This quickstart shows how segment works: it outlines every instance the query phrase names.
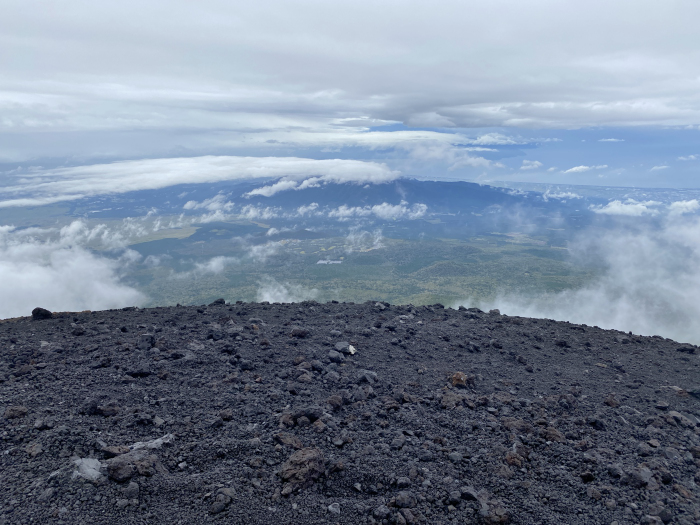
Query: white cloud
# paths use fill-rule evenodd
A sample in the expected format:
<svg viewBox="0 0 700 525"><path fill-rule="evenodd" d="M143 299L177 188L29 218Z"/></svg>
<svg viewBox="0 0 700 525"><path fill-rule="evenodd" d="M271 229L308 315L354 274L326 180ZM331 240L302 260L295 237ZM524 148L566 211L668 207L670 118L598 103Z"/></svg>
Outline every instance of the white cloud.
<svg viewBox="0 0 700 525"><path fill-rule="evenodd" d="M242 207L238 215L240 218L244 218L250 220L266 220L279 217L282 213L279 208L271 207L265 207L253 205L247 205Z"/></svg>
<svg viewBox="0 0 700 525"><path fill-rule="evenodd" d="M595 169L604 169L608 167L607 165L588 166L584 165L580 165L569 169L563 172L566 173L580 173L588 171Z"/></svg>
<svg viewBox="0 0 700 525"><path fill-rule="evenodd" d="M297 208L297 211L298 215L302 216L302 217L308 214L310 214L314 212L318 209L319 205L315 202L308 205L304 205Z"/></svg>
<svg viewBox="0 0 700 525"><path fill-rule="evenodd" d="M317 177L325 183L382 183L396 179L400 174L382 164L352 160L318 160L288 157L256 157L202 156L204 157L152 159L75 167L38 170L22 174L22 179L0 188L0 207L39 205L78 199L88 196L121 193L140 190L159 189L178 184L191 183L210 183L230 180L284 177L288 182ZM203 206L210 206L217 203L213 202Z"/></svg>
<svg viewBox="0 0 700 525"><path fill-rule="evenodd" d="M639 202L632 199L628 199L624 202L618 200L614 200L605 205L592 205L588 208L594 212L600 214L613 215L630 216L657 215L660 211L656 208L662 204L660 202L652 201Z"/></svg>
<svg viewBox="0 0 700 525"><path fill-rule="evenodd" d="M522 162L522 166L519 168L522 170L528 170L537 169L543 166L543 165L540 161L523 160Z"/></svg>
<svg viewBox="0 0 700 525"><path fill-rule="evenodd" d="M298 182L293 180L281 180L271 185L258 188L251 191L246 194L248 196L253 196L258 195L266 197L269 197L279 192L288 190L293 189L297 189Z"/></svg>
<svg viewBox="0 0 700 525"><path fill-rule="evenodd" d="M575 199L579 199L583 198L582 196L573 192L551 192L548 188L545 193L541 196L546 203L549 199L566 200Z"/></svg>
<svg viewBox="0 0 700 525"><path fill-rule="evenodd" d="M529 295L503 294L495 300L482 303L481 308L498 308L507 315L550 318L649 335L659 335L700 345L700 332L696 321L700 315L700 221L697 217L671 217L660 229L648 227L631 231L616 229L603 232L589 232L571 247L574 260L589 261L593 257L598 265L602 262L605 268L600 275L582 288L553 294Z"/></svg>
<svg viewBox="0 0 700 525"><path fill-rule="evenodd" d="M419 203L409 206L406 200L397 205L392 205L385 202L379 205L359 207L355 207L343 205L328 212L328 217L344 220L354 217L367 217L372 215L384 220L392 220L404 218L413 220L418 219L424 216L428 209L425 204Z"/></svg>
<svg viewBox="0 0 700 525"><path fill-rule="evenodd" d="M669 210L669 215L674 216L692 213L700 209L700 203L696 198L691 200L683 201L677 201L672 203L668 206Z"/></svg>
<svg viewBox="0 0 700 525"><path fill-rule="evenodd" d="M5 0L0 25L0 48L14 51L0 62L0 132L12 139L0 141L0 158L15 161L40 157L75 158L155 158L176 146L193 153L283 147L303 141L324 149L340 134L360 136L387 124L461 128L471 127L574 128L589 126L696 126L700 120L694 21L700 17L698 2L682 0L674 11L654 1L612 3L600 0L574 5L544 0L534 9L526 3L511 2L505 11L498 2L470 6L454 1L428 11L422 2L406 0L399 13L392 4L360 2L344 5L271 1L244 5L206 0L203 4L177 0L148 7L130 0L111 6L67 0L61 10L29 10L21 0ZM488 135L477 138L473 145L506 145L517 143Z"/></svg>
<svg viewBox="0 0 700 525"><path fill-rule="evenodd" d="M253 261L263 263L267 261L267 259L277 254L280 250L282 246L279 242L268 242L265 244L252 246L248 251L248 255Z"/></svg>
<svg viewBox="0 0 700 525"><path fill-rule="evenodd" d="M17 230L8 226L0 226L0 318L30 315L33 308L39 306L56 311L74 311L107 309L141 304L147 299L144 295L122 281L123 271L139 257L134 251L122 251L120 257L110 258L88 250L84 245L102 235L106 230L90 230L81 222L77 221L59 231Z"/></svg>
<svg viewBox="0 0 700 525"><path fill-rule="evenodd" d="M226 200L226 196L222 194L218 194L210 199L206 199L202 202L192 201L187 201L182 208L189 210L205 209L212 212L221 211L230 211L234 206L234 204Z"/></svg>
<svg viewBox="0 0 700 525"><path fill-rule="evenodd" d="M257 302L267 301L271 303L292 303L316 299L319 294L318 290L314 288L309 289L301 285L289 283L281 283L270 277L265 277L260 281L257 293Z"/></svg>
<svg viewBox="0 0 700 525"><path fill-rule="evenodd" d="M350 253L358 251L368 251L385 247L384 246L381 228L371 232L357 228L352 228L346 238L344 246L345 253Z"/></svg>
<svg viewBox="0 0 700 525"><path fill-rule="evenodd" d="M597 141L602 142L624 142L625 140L626 139L610 138L606 138L604 139L600 139Z"/></svg>
<svg viewBox="0 0 700 525"><path fill-rule="evenodd" d="M658 165L651 168L650 171L658 171L668 169L669 166L665 165Z"/></svg>
<svg viewBox="0 0 700 525"><path fill-rule="evenodd" d="M493 145L516 145L525 144L529 141L514 138L509 136L504 135L500 133L488 133L483 135L482 135L472 141L471 144L476 145L482 145L486 146Z"/></svg>
<svg viewBox="0 0 700 525"><path fill-rule="evenodd" d="M692 154L693 155L684 156L680 156L679 155L678 160L685 161L689 161L696 160L700 159L700 155Z"/></svg>

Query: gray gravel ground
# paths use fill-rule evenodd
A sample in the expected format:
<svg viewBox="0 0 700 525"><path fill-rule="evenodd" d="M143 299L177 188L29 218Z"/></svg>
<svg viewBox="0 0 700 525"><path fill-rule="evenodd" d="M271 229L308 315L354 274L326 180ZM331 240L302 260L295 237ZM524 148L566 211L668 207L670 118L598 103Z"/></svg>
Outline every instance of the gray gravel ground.
<svg viewBox="0 0 700 525"><path fill-rule="evenodd" d="M35 315L0 323L0 523L112 524L165 523L433 524L452 523L583 524L700 523L700 350L693 345L547 320L510 317L491 312L369 303L227 304L220 302L208 306L137 309Z"/></svg>

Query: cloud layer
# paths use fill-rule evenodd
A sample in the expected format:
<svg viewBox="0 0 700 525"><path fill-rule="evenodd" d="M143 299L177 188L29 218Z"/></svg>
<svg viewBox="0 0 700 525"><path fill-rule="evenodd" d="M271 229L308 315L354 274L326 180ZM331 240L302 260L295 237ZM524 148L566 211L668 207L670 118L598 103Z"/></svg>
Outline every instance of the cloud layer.
<svg viewBox="0 0 700 525"><path fill-rule="evenodd" d="M700 345L700 334L696 321L700 315L700 221L699 217L683 218L670 215L661 228L637 227L633 230L617 229L604 232L590 232L571 248L574 259L589 264L603 265L603 269L600 276L584 287L555 294L523 295L504 293L492 301L481 304L486 308L497 308L509 315L550 318L621 330L646 335L658 335Z"/></svg>
<svg viewBox="0 0 700 525"><path fill-rule="evenodd" d="M303 185L350 182L359 183L384 183L396 178L400 175L383 164L352 160L318 160L288 157L254 157L205 156L190 158L173 158L115 162L116 163L13 173L11 184L0 188L0 207L19 206L32 206L79 199L88 196L123 193L131 191L161 189L173 185L189 183L213 183L221 181L283 177L290 187L296 187L298 180ZM201 204L210 207L216 203Z"/></svg>
<svg viewBox="0 0 700 525"><path fill-rule="evenodd" d="M700 125L699 55L695 22L700 16L700 4L691 0L678 0L672 7L650 0L611 2L596 0L573 5L551 0L539 0L534 4L512 1L472 4L449 0L436 10L417 0L400 3L360 1L345 5L300 1L265 0L241 5L212 0L194 3L183 0L154 0L146 4L129 0L113 5L67 0L60 9L32 9L21 0L6 0L0 22L0 48L13 50L0 58L3 73L0 85L0 161L15 162L44 156L76 159L103 158L173 157L178 150L196 154L236 150L238 155L268 155L274 149L296 157L303 148L404 149L419 157L447 156L452 166L487 167L494 161L466 149L521 145L523 140L492 131L494 127L564 129L592 126L696 126ZM444 131L448 128L489 128L467 142ZM381 131L397 124L415 128L398 134Z"/></svg>
<svg viewBox="0 0 700 525"><path fill-rule="evenodd" d="M51 310L72 311L105 309L142 304L146 298L142 293L122 282L124 270L139 257L134 251L121 252L121 256L110 258L99 255L85 248L83 244L98 237L101 232L87 229L83 223L76 222L56 232L52 239L39 240L38 235L44 235L48 232L27 230L17 231L7 226L0 226L0 318L30 315L33 308L40 306Z"/></svg>

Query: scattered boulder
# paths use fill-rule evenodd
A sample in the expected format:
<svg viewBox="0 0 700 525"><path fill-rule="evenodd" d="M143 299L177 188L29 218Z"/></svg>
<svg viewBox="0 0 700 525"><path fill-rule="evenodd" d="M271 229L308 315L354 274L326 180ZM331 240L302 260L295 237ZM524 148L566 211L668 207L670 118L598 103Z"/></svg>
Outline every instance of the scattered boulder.
<svg viewBox="0 0 700 525"><path fill-rule="evenodd" d="M27 407L19 405L10 406L6 407L4 414L5 419L12 419L21 418L27 415L28 411Z"/></svg>
<svg viewBox="0 0 700 525"><path fill-rule="evenodd" d="M295 491L308 487L316 481L325 471L325 462L323 454L321 450L315 447L308 447L295 452L282 466L279 472L279 476L284 484L282 494L287 495Z"/></svg>
<svg viewBox="0 0 700 525"><path fill-rule="evenodd" d="M53 318L53 313L46 309L39 307L32 309L32 320L42 320L49 319Z"/></svg>

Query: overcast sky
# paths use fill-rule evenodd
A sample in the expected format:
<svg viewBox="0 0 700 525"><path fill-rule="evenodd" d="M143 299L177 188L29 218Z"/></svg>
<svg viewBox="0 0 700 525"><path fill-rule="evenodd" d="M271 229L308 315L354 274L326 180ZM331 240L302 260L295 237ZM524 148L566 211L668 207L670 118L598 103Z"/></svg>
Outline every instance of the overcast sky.
<svg viewBox="0 0 700 525"><path fill-rule="evenodd" d="M264 173L282 174L287 164L294 177L328 177L329 165L345 174L363 172L383 180L397 176L488 181L503 180L580 184L700 188L700 4L697 0L571 1L552 0L424 1L309 1L123 0L119 2L3 0L0 31L0 186L23 189L23 199L35 184L42 199L50 186L53 196L76 189L55 189L76 176L69 168L127 161L130 183L158 168L158 187L181 182L184 168L193 181L218 179L210 170L226 165L231 178L244 176L254 163ZM102 179L97 191L118 191L126 170L91 166L91 180ZM173 177L161 174L170 165ZM38 179L24 178L29 169ZM255 163L242 157L261 157Z"/></svg>

